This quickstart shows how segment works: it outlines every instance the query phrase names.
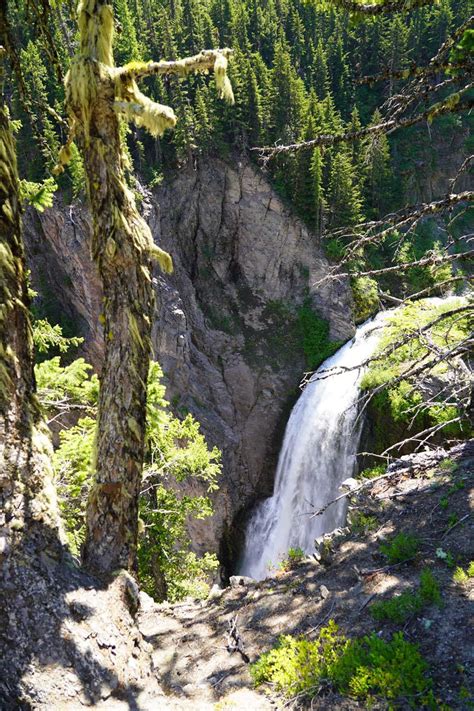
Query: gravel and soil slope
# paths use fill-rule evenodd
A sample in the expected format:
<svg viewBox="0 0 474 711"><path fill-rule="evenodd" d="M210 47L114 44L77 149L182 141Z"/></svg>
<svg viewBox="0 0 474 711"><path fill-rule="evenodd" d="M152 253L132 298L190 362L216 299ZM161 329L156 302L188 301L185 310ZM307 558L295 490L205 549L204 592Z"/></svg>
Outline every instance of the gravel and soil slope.
<svg viewBox="0 0 474 711"><path fill-rule="evenodd" d="M311 641L331 618L347 636L354 637L374 631L387 640L400 629L408 641L417 643L428 663L439 710L472 710L473 668L472 621L474 577L454 575L458 567L466 571L474 556L472 548L472 484L474 476L474 440L447 452L442 450L408 457L391 470L391 476L373 481L351 503L352 526L322 542L317 556L260 583L236 576L224 591L214 590L209 600L157 605L138 589L129 575L121 574L107 586L101 586L80 571L46 556L32 562L26 555L16 560L15 577L4 581L0 612L0 642L8 642L0 658L0 711L40 709L74 711L89 707L109 711L267 711L284 705L270 686L253 689L248 665L273 646L281 634L305 635ZM420 572L428 567L440 587L441 605L429 604L398 623L374 620L373 605L403 591L419 589ZM416 538L418 550L407 561L390 565L380 548L400 532ZM325 685L309 705L313 709L353 710L367 707L336 694ZM378 700L371 709L387 709L387 704ZM403 701L391 708L409 708Z"/></svg>
<svg viewBox="0 0 474 711"><path fill-rule="evenodd" d="M375 482L352 502L355 524L323 549L322 562L306 561L293 570L258 583L245 578L233 578L231 586L208 601L156 606L143 596L144 605L139 616L139 629L153 648L153 665L161 685L170 700L194 701L194 709L266 709L279 704L279 699L268 690L253 690L246 657L252 661L275 644L280 634L302 634L313 640L328 619L334 619L346 635L355 636L374 631L387 639L400 628L408 640L418 644L429 665L440 709L472 709L472 675L474 650L469 632L474 587L472 578L462 584L452 581L456 566L466 568L474 556L472 546L472 483L474 476L474 441L447 452L423 453L404 460L392 476ZM375 621L371 612L374 603L409 589L417 589L421 570L428 567L440 585L442 606L430 605L401 624ZM417 537L419 549L410 561L389 566L379 546L401 532ZM364 709L357 702L326 692L312 701L312 709ZM227 632L234 622L243 644L243 651L228 651L237 645Z"/></svg>

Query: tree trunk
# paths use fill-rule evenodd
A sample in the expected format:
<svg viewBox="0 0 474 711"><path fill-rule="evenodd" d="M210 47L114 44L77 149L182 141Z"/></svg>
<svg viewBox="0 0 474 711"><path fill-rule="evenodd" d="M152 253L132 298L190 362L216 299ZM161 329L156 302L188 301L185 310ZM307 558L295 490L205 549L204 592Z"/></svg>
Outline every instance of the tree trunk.
<svg viewBox="0 0 474 711"><path fill-rule="evenodd" d="M48 436L39 419L39 406L35 396L32 332L29 316L24 251L21 232L18 176L17 172L15 146L9 122L8 110L4 104L2 80L0 75L0 563L4 563L21 542L27 545L34 539L40 550L49 547L57 553L61 545L58 535L59 531L55 492L50 480L52 476L50 458L52 451Z"/></svg>
<svg viewBox="0 0 474 711"><path fill-rule="evenodd" d="M226 72L229 49L201 51L198 55L174 62L133 62L121 68L114 68L112 49L114 20L112 6L104 0L82 0L79 6L80 53L73 61L66 82L66 98L71 130L68 141L60 152L60 164L68 163L73 135L77 134L84 157L87 186L93 218L92 256L97 262L103 285L105 353L100 390L95 484L88 505L84 562L96 575L108 574L118 568L136 569L138 514L138 499L144 450L147 377L151 353L151 330L154 301L151 254L165 271L172 272L171 257L154 245L150 230L138 212L133 194L127 187L125 177L125 161L120 138L118 111L155 136L161 136L165 129L174 127L176 118L172 109L151 101L138 90L137 81L151 75L214 71L218 95L233 104L234 99L231 85Z"/></svg>
<svg viewBox="0 0 474 711"><path fill-rule="evenodd" d="M81 52L71 65L68 87L68 109L83 152L88 193L93 219L92 255L98 266L103 286L103 316L105 355L100 384L95 481L88 504L86 541L83 555L85 565L98 575L108 574L119 568L136 570L138 500L144 449L147 378L151 353L151 328L154 300L151 276L150 244L152 240L149 228L138 213L133 195L126 185L124 158L121 142L119 120L114 108L116 86L112 68L112 8L100 0L83 3L79 19L81 34Z"/></svg>
<svg viewBox="0 0 474 711"><path fill-rule="evenodd" d="M141 235L143 225L133 198L125 183L118 119L113 109L113 88L109 99L107 86L97 75L97 104L91 108L90 141L84 152L88 189L94 224L92 251L103 282L105 355L101 378L97 441L96 478L88 506L86 543L83 560L89 568L100 574L122 567L132 570L136 569L138 503L144 448L147 376L151 354L151 326L153 313L154 295L151 279L151 262Z"/></svg>

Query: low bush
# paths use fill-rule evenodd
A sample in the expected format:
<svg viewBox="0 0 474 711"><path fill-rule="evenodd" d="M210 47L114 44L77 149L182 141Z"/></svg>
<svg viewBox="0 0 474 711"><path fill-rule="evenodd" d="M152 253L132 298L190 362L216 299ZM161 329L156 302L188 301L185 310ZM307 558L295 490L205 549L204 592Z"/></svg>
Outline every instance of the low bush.
<svg viewBox="0 0 474 711"><path fill-rule="evenodd" d="M301 548L297 547L295 548L291 548L288 550L287 557L282 560L279 564L279 569L285 572L293 569L303 560L305 555L304 551Z"/></svg>
<svg viewBox="0 0 474 711"><path fill-rule="evenodd" d="M463 586L467 584L470 580L470 579L474 578L474 561L471 561L468 566L466 570L465 570L459 565L454 572L453 577L453 581L458 584Z"/></svg>
<svg viewBox="0 0 474 711"><path fill-rule="evenodd" d="M352 531L357 534L363 534L376 529L378 525L378 521L377 516L365 514L359 511L350 512L348 519L349 524Z"/></svg>
<svg viewBox="0 0 474 711"><path fill-rule="evenodd" d="M370 479L378 477L385 473L387 469L386 465L382 464L381 465L377 465L370 468L367 468L361 471L357 476L357 478L362 479Z"/></svg>
<svg viewBox="0 0 474 711"><path fill-rule="evenodd" d="M430 570L427 568L422 571L420 578L420 585L418 591L406 591L387 600L376 602L370 606L371 613L375 619L379 621L388 620L400 624L413 615L419 613L427 606L431 604L441 605L441 595L438 583Z"/></svg>
<svg viewBox="0 0 474 711"><path fill-rule="evenodd" d="M420 546L418 538L411 534L400 532L390 541L380 545L380 550L387 558L389 565L392 565L404 562L415 557L418 551Z"/></svg>
<svg viewBox="0 0 474 711"><path fill-rule="evenodd" d="M314 642L301 637L282 636L276 648L265 653L249 668L255 685L270 682L287 697L304 696L311 698L327 688L364 702L369 706L374 699L383 699L388 702L388 708L394 708L393 704L400 698L412 708L436 708L430 680L426 675L427 665L416 645L407 642L401 633L396 633L390 641L386 641L373 634L359 638L351 639L341 634L335 622L331 619L328 625L322 629Z"/></svg>

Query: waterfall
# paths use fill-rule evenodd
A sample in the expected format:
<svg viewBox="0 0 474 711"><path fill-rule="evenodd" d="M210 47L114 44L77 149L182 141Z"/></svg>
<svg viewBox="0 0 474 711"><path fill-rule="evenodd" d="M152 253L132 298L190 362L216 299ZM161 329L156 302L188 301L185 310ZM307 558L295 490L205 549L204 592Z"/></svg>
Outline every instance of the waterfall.
<svg viewBox="0 0 474 711"><path fill-rule="evenodd" d="M256 507L247 527L245 545L239 573L261 580L286 556L290 547L303 549L307 554L313 551L315 538L343 524L346 511L344 500L332 506L321 516L310 518L311 510L322 506L339 494L338 488L343 481L353 475L361 427L357 420L357 404L364 368L358 366L373 354L381 333L387 312L383 312L358 328L355 337L322 364L316 373L332 368L332 376L313 380L306 386L292 411L286 430L276 473L274 494Z"/></svg>

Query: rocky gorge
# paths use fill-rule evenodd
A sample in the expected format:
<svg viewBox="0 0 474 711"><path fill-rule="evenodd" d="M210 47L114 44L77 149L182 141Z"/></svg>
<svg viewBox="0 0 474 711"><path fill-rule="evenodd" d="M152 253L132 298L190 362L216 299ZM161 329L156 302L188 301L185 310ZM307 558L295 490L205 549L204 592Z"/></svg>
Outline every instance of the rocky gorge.
<svg viewBox="0 0 474 711"><path fill-rule="evenodd" d="M222 562L231 568L239 545L233 527L257 500L271 493L278 452L288 414L298 394L298 386L306 366L297 321L297 308L307 302L329 324L331 341L345 341L354 334L351 293L347 283L330 282L317 286L329 267L321 245L298 218L294 217L261 173L248 162L205 160L180 172L152 192L141 190L142 208L157 243L173 255L175 273L168 277L155 272L156 316L153 332L154 352L164 371L168 399L176 413L191 412L199 421L209 443L223 450L223 472L212 519L190 524L195 551L218 551ZM40 213L28 213L25 223L25 238L34 287L38 290L41 307L56 320L72 327L85 338L81 354L100 371L102 355L101 298L99 279L89 253L90 216L82 204L67 205L58 198L53 209Z"/></svg>

